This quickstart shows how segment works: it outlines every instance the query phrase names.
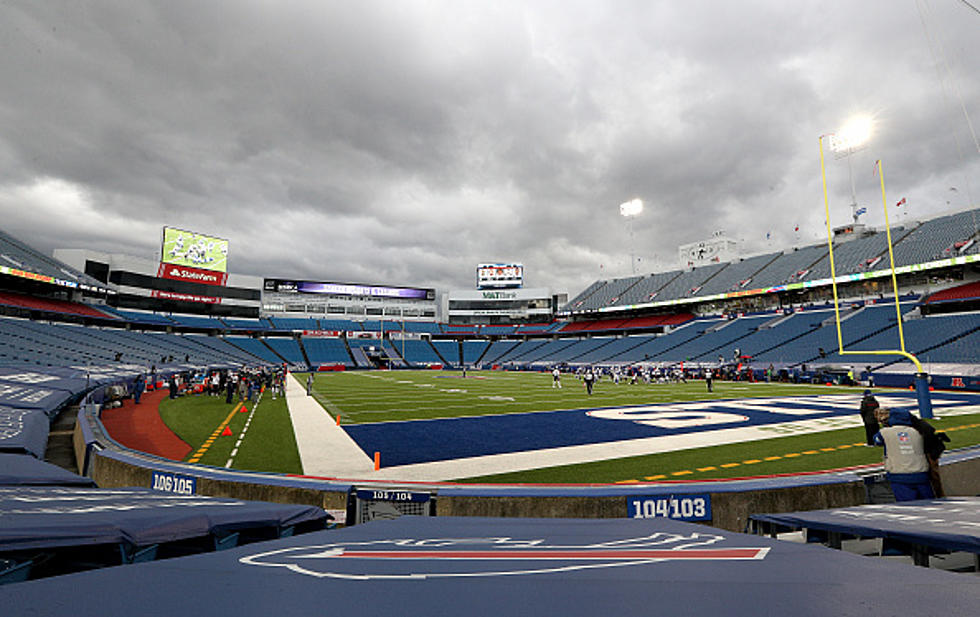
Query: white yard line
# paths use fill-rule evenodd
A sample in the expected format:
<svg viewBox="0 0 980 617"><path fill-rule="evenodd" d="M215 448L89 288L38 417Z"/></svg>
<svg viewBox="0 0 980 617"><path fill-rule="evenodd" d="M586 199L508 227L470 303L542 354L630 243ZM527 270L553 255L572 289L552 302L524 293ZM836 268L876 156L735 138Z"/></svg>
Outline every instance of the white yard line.
<svg viewBox="0 0 980 617"><path fill-rule="evenodd" d="M232 468L234 460L249 428L255 412L255 410L259 405L262 395L261 391L257 396L254 406L250 403L251 409L244 425L226 463L224 467L227 468Z"/></svg>
<svg viewBox="0 0 980 617"><path fill-rule="evenodd" d="M292 424L304 474L309 475L331 477L366 477L374 472L373 458L365 453L357 445L336 422L336 418L328 413L313 397L306 394L305 387L293 374L288 374L286 381L286 401Z"/></svg>

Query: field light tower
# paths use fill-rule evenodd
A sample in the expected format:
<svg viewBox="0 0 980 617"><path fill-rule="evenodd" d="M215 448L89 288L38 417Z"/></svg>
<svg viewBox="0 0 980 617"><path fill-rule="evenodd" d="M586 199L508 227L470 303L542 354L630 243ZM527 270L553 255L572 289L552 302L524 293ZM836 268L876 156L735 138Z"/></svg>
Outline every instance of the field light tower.
<svg viewBox="0 0 980 617"><path fill-rule="evenodd" d="M627 202L623 203L619 206L621 215L627 219L628 228L630 240L630 261L632 274L636 274L634 247L633 219L643 211L643 202L639 198L635 198Z"/></svg>
<svg viewBox="0 0 980 617"><path fill-rule="evenodd" d="M873 127L872 117L865 115L859 115L852 118L845 123L837 133L830 135L830 147L835 154L836 158L847 158L852 198L851 206L853 223L857 223L859 215L851 160L851 155L864 148L870 139Z"/></svg>

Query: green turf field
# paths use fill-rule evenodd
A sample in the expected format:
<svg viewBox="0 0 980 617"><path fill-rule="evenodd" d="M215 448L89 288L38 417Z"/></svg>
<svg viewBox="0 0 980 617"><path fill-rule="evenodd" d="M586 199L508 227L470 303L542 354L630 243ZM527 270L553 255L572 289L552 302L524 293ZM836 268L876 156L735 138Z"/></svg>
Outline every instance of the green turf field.
<svg viewBox="0 0 980 617"><path fill-rule="evenodd" d="M553 389L551 374L504 372L469 372L464 380L458 371L354 371L317 374L314 384L314 398L333 416L348 424L676 402L685 401L843 393L859 395L861 388L782 384L715 382L713 393L708 393L704 383L616 385L607 380L599 381L591 397L577 378L565 374L562 389ZM863 427L781 437L759 441L527 471L461 480L469 482L544 483L623 483L741 477L826 470L873 464L881 461L881 449L863 447ZM197 396L164 402L161 413L167 425L195 449L188 461L225 467L249 413L233 413L222 397ZM285 402L263 395L231 468L294 473L302 472ZM951 435L951 449L980 443L980 413L934 420L931 424ZM217 435L227 419L233 436Z"/></svg>
<svg viewBox="0 0 980 617"><path fill-rule="evenodd" d="M302 467L293 432L292 426L284 398L274 399L264 392L256 406L245 402L245 408L255 413L235 411L241 407L236 403L227 405L223 396L194 395L173 399L163 399L160 409L161 417L171 430L192 447L192 451L185 461L225 468L230 458L234 469L283 473L302 473ZM237 452L232 453L251 414L252 420ZM229 437L220 434L226 425L232 433Z"/></svg>
<svg viewBox="0 0 980 617"><path fill-rule="evenodd" d="M343 423L380 422L599 407L609 407L702 400L842 393L859 394L860 389L805 385L728 382L714 382L714 393L708 393L703 381L674 384L614 384L606 378L595 385L593 396L589 396L580 380L570 375L562 375L562 389L553 389L551 373L484 371L470 371L464 380L459 372L439 371L353 371L317 374L313 395L333 415L341 414Z"/></svg>

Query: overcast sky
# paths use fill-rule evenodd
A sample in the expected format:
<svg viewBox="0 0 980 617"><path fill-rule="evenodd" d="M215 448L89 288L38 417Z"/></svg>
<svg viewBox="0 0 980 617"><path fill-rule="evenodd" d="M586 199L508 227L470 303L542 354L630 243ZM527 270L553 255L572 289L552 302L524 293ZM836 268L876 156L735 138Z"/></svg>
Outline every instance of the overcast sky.
<svg viewBox="0 0 980 617"><path fill-rule="evenodd" d="M640 273L677 267L677 247L724 230L748 255L826 239L818 139L857 113L873 114L876 126L869 146L847 159L827 158L832 225L849 222L851 197L848 163L868 225L883 224L881 190L872 165L881 158L889 203L907 198L907 214L891 209L892 218L925 218L980 202L980 154L966 117L980 129L980 13L974 0L484 1L179 0L119 2L0 0L0 211L3 229L48 254L55 248L83 248L157 259L164 224L229 239L229 271L259 276L434 287L441 290L473 288L478 262L523 262L528 286L546 286L573 296L597 279L629 275L631 247ZM618 204L640 197L646 209L633 220L633 241Z"/></svg>

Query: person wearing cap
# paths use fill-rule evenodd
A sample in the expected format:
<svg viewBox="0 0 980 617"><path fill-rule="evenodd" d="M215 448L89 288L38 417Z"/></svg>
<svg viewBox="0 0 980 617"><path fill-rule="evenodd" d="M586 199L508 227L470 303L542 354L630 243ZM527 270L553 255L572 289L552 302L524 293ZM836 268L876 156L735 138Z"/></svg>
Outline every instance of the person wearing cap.
<svg viewBox="0 0 980 617"><path fill-rule="evenodd" d="M860 406L860 414L865 427L866 437L866 446L873 446L873 438L878 433L880 426L875 414L876 410L879 409L879 404L875 397L872 395L871 390L864 390L863 397Z"/></svg>
<svg viewBox="0 0 980 617"><path fill-rule="evenodd" d="M930 466L926 455L923 435L912 426L913 422L910 412L904 409L891 409L879 407L876 414L883 427L874 436L874 445L884 446L884 467L896 501L908 501L934 498L935 496L930 480Z"/></svg>

